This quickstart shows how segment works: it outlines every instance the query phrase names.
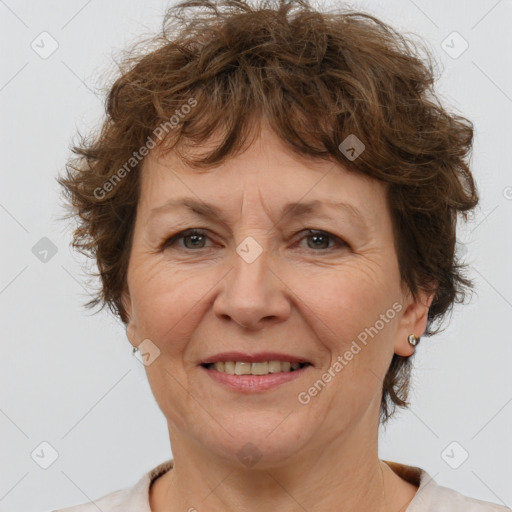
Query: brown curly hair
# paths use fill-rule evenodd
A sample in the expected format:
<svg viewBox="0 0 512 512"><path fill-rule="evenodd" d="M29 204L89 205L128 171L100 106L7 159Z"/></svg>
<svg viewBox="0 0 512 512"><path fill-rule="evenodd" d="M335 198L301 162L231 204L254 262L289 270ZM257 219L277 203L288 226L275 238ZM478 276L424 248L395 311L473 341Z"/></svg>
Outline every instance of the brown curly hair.
<svg viewBox="0 0 512 512"><path fill-rule="evenodd" d="M428 313L426 337L440 331L432 329L473 287L455 253L457 213L461 213L465 221L479 200L468 162L473 142L473 124L465 118L447 111L433 91L435 62L427 48L408 39L370 14L339 8L334 13L316 11L307 0L261 0L256 6L240 0L189 0L169 8L164 19L162 32L131 47L123 53L119 74L107 94L105 118L100 131L79 139L58 183L63 186L69 215L78 219L71 246L95 261L102 286L85 307L106 306L126 324L127 318L122 299L127 283L127 270L140 187L139 177L144 155L155 145L164 152L174 150L187 164L198 170L217 165L246 147L262 119L266 121L295 154L331 161L385 183L401 277L415 298L419 289L435 294ZM380 422L385 423L398 406L406 407L410 382L410 358L394 355L383 384ZM189 160L180 148L203 145L213 133L223 135L212 151ZM354 160L348 159L338 146L352 133L366 145L364 151Z"/></svg>

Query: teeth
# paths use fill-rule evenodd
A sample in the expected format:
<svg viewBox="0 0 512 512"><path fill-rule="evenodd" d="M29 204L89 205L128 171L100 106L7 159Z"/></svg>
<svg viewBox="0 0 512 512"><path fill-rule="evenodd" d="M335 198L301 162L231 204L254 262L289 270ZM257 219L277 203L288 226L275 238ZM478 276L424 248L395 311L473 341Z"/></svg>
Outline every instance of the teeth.
<svg viewBox="0 0 512 512"><path fill-rule="evenodd" d="M243 362L236 362L235 369L235 374L238 375L242 375L251 374L251 363Z"/></svg>
<svg viewBox="0 0 512 512"><path fill-rule="evenodd" d="M269 373L269 372L268 368L269 364L268 362L257 362L251 364L251 373L254 375L265 375Z"/></svg>
<svg viewBox="0 0 512 512"><path fill-rule="evenodd" d="M275 373L286 372L298 370L301 366L301 364L297 362L292 363L281 361L273 360L265 362L251 362L235 361L217 362L210 366L216 370L223 373L241 375L265 375Z"/></svg>
<svg viewBox="0 0 512 512"><path fill-rule="evenodd" d="M268 365L268 369L269 373L278 373L282 371L282 365L281 361L269 361Z"/></svg>
<svg viewBox="0 0 512 512"><path fill-rule="evenodd" d="M218 371L223 371L228 374L235 374L235 363L231 361L227 362L225 362L215 363L215 366ZM216 366L218 365L224 365L224 370L221 370L223 369Z"/></svg>

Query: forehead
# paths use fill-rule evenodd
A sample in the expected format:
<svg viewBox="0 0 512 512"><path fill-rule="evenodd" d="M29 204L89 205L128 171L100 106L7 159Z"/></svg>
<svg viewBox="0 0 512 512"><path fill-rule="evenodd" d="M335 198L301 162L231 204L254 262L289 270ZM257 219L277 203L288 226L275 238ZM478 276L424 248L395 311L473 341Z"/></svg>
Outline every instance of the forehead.
<svg viewBox="0 0 512 512"><path fill-rule="evenodd" d="M216 215L223 211L229 216L229 212L240 213L241 209L261 208L262 204L278 213L287 210L291 213L306 213L325 205L343 203L344 213L356 212L370 222L379 219L387 209L384 184L359 173L347 170L337 162L310 158L292 153L283 143L269 132L263 131L262 135L249 147L239 154L227 159L221 164L207 170L189 167L172 151L163 157L152 150L146 158L142 170L139 208L144 216L148 216L155 210L171 205L187 208L192 203L196 206L203 202L203 212Z"/></svg>

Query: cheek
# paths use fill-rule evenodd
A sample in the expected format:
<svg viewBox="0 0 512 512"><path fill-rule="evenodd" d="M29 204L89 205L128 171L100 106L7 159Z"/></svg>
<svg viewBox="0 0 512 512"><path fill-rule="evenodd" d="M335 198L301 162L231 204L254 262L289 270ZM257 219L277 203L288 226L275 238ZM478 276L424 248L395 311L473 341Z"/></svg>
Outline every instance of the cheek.
<svg viewBox="0 0 512 512"><path fill-rule="evenodd" d="M391 307L392 302L391 298L395 295L391 283L386 280L384 272L378 273L366 266L354 264L335 271L312 273L306 279L302 276L296 280L297 295L301 297L321 320L336 333L350 332L374 323L385 310Z"/></svg>
<svg viewBox="0 0 512 512"><path fill-rule="evenodd" d="M322 369L327 372L342 357L343 370L337 374L345 376L339 381L347 379L351 385L369 385L378 384L378 376L382 374L387 366L392 355L396 315L393 305L396 294L391 280L387 278L384 272L375 272L374 267L370 270L362 265L353 265L338 271L311 275L306 279L297 280L296 293L302 300L301 314L313 331L312 335L319 341L322 347L330 356L330 360L326 358ZM368 378L371 371L375 375L374 382L369 382Z"/></svg>
<svg viewBox="0 0 512 512"><path fill-rule="evenodd" d="M142 264L133 266L131 273L130 291L132 300L133 316L139 338L148 338L155 342L162 352L171 353L176 353L183 350L195 327L195 322L199 321L197 317L204 308L204 303L207 298L206 292L214 285L216 279L208 278L206 274L198 273L192 274L179 269L167 267L160 262L151 263L145 262Z"/></svg>
<svg viewBox="0 0 512 512"><path fill-rule="evenodd" d="M166 417L179 428L187 429L189 411L194 409L187 394L182 391L190 387L188 380L189 376L187 370L190 363L186 361L187 347L200 319L205 290L200 284L203 280L198 276L192 277L183 272L160 265L145 262L132 268L130 288L136 331L138 340L149 339L157 346L160 352L157 358L145 368L148 381L156 401Z"/></svg>
<svg viewBox="0 0 512 512"><path fill-rule="evenodd" d="M370 407L377 409L380 403L382 380L392 358L396 313L393 307L393 291L384 280L376 281L373 274L353 267L350 271L340 271L334 280L332 274L324 280L316 279L315 293L307 295L309 280L302 282L300 294L309 298L304 301L307 307L301 307L301 313L326 356L319 375L310 383L311 387L301 390L312 399L309 404L313 415L331 418L334 431L353 418L361 416ZM318 384L318 378L327 384Z"/></svg>

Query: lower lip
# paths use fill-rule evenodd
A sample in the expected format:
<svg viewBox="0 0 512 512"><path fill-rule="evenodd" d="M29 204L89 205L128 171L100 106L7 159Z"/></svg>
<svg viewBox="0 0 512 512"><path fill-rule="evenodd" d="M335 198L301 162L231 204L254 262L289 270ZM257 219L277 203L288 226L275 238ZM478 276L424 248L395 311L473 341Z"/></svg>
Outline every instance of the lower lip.
<svg viewBox="0 0 512 512"><path fill-rule="evenodd" d="M311 366L309 365L290 372L282 372L258 376L259 375L234 375L208 369L202 366L200 367L215 381L239 392L250 393L263 391L275 388L282 384L293 381L303 375Z"/></svg>

